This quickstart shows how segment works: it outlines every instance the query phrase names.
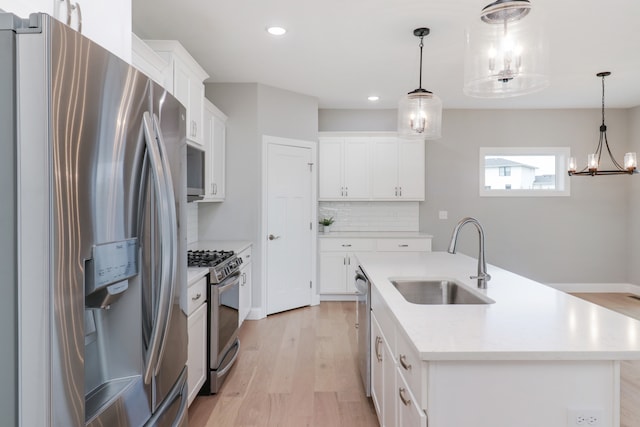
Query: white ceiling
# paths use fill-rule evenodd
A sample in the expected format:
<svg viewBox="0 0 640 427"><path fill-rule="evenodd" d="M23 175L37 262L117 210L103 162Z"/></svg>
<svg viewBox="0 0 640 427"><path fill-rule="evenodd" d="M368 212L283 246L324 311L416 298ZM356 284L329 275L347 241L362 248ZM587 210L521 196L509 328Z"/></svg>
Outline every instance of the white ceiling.
<svg viewBox="0 0 640 427"><path fill-rule="evenodd" d="M540 92L509 99L475 99L463 95L464 29L490 0L133 0L133 30L142 39L178 39L209 74L211 82L255 82L316 97L321 108L396 108L400 96L418 87L419 41L413 34L413 28L431 27L431 33L425 40L423 86L441 97L446 108L600 108L601 84L595 74L600 71L611 71L613 75L606 80L606 108L626 108L640 105L640 2L636 0L531 0L532 8L547 8L546 32L551 41L551 86ZM288 34L277 39L264 29L273 23L288 28ZM381 97L375 104L366 99L372 93Z"/></svg>

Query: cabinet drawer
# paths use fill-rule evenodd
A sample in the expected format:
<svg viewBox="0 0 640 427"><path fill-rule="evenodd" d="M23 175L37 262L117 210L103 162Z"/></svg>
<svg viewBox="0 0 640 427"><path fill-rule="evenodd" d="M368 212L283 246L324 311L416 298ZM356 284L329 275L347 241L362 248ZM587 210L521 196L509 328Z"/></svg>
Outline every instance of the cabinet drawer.
<svg viewBox="0 0 640 427"><path fill-rule="evenodd" d="M337 251L346 252L369 251L375 251L375 239L370 239L354 238L350 239L332 238L319 238L319 251Z"/></svg>
<svg viewBox="0 0 640 427"><path fill-rule="evenodd" d="M431 239L425 238L406 238L402 239L386 238L377 240L377 251L396 251L400 252L404 251L423 252L431 251Z"/></svg>
<svg viewBox="0 0 640 427"><path fill-rule="evenodd" d="M252 248L250 245L249 247L243 250L236 255L241 258L242 258L242 264L244 265L250 263L252 259L251 257L252 255Z"/></svg>
<svg viewBox="0 0 640 427"><path fill-rule="evenodd" d="M417 401L418 406L425 407L427 399L426 386L427 383L425 362L420 359L418 354L414 348L403 334L399 333L396 338L396 357L398 365L398 369L402 374Z"/></svg>
<svg viewBox="0 0 640 427"><path fill-rule="evenodd" d="M194 311L201 305L206 301L206 297L207 275L188 288L187 297L187 314L190 315Z"/></svg>

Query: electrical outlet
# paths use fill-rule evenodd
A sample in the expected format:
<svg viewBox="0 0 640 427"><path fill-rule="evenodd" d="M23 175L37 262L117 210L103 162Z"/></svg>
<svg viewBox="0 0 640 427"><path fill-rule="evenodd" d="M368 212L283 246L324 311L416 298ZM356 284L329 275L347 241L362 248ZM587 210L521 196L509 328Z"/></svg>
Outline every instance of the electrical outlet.
<svg viewBox="0 0 640 427"><path fill-rule="evenodd" d="M576 409L570 408L568 411L568 427L581 426L589 427L592 426L596 427L603 426L604 418L604 411L601 409Z"/></svg>
<svg viewBox="0 0 640 427"><path fill-rule="evenodd" d="M448 211L442 210L438 212L439 219L442 220L447 220L448 218Z"/></svg>

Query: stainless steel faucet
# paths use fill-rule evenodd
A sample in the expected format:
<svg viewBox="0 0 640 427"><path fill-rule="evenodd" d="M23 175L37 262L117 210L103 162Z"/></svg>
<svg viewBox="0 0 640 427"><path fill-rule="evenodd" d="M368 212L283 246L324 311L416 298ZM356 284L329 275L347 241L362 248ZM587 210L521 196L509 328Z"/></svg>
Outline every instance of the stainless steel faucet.
<svg viewBox="0 0 640 427"><path fill-rule="evenodd" d="M448 251L451 255L456 253L456 248L457 238L460 230L465 224L470 223L474 224L479 234L479 244L478 267L478 271L477 276L470 276L471 279L477 279L477 284L478 288L485 289L487 288L487 283L492 277L487 273L485 257L484 242L484 231L477 219L470 217L466 217L459 221L453 231Z"/></svg>

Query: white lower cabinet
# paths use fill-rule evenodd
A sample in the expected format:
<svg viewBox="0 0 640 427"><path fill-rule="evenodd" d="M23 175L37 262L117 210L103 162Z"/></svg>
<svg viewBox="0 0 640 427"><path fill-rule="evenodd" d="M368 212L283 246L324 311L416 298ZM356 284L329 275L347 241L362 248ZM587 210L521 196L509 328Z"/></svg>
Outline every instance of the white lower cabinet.
<svg viewBox="0 0 640 427"><path fill-rule="evenodd" d="M241 326L243 322L247 317L251 308L252 300L251 296L252 290L251 269L252 265L251 260L251 246L239 253L237 257L242 258L243 262L240 269L239 309L239 326Z"/></svg>
<svg viewBox="0 0 640 427"><path fill-rule="evenodd" d="M190 405L205 382L207 369L206 363L207 327L207 308L206 295L207 277L203 277L194 284L189 286L187 306L188 314L187 320L188 328L188 358L187 362L188 372L188 403Z"/></svg>
<svg viewBox="0 0 640 427"><path fill-rule="evenodd" d="M354 252L366 252L375 250L375 239L363 239L359 238L353 239L327 238L319 240L319 288L321 294L355 294L355 273L357 266L357 262L354 256Z"/></svg>
<svg viewBox="0 0 640 427"><path fill-rule="evenodd" d="M353 238L323 237L319 238L319 289L321 295L352 295L356 293L354 276L358 265L354 254L364 252L431 252L431 237L391 238Z"/></svg>
<svg viewBox="0 0 640 427"><path fill-rule="evenodd" d="M394 324L392 315L384 306L376 292L372 288L371 335L371 389L372 398L381 427L427 427L427 415L424 409L426 401L426 369L415 351L410 348Z"/></svg>

